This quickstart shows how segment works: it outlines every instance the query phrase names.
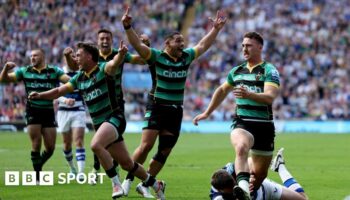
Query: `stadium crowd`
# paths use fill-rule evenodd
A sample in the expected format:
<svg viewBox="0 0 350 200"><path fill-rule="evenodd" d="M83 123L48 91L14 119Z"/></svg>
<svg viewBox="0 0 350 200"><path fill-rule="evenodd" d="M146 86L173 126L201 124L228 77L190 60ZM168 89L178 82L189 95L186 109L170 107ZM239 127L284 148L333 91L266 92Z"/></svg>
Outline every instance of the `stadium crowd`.
<svg viewBox="0 0 350 200"><path fill-rule="evenodd" d="M265 39L264 56L265 60L274 64L279 70L281 77L281 94L274 104L274 115L276 119L305 119L316 120L339 119L350 119L350 87L349 82L350 46L350 2L345 0L334 1L330 0L314 1L310 0L296 1L226 0L222 1L210 0L205 1L177 0L158 1L154 0L130 1L111 0L102 2L85 0L79 1L68 0L62 1L11 1L1 0L0 5L0 16L1 20L0 29L0 60L2 65L9 59L20 65L28 64L31 47L38 45L45 49L49 63L63 65L62 51L65 47L74 45L77 41L90 40L95 41L98 28L109 28L113 33L116 48L120 38L126 41L120 20L126 5L130 4L134 14L134 27L140 33L144 33L150 36L151 46L161 48L166 33L170 30L180 30L184 21L187 8L191 6L195 7L194 21L188 30L188 46L194 46L210 27L208 18L219 9L223 9L227 14L229 20L212 48L197 61L192 64L186 86L184 106L184 120L190 120L197 114L206 108L216 87L226 79L227 74L232 67L242 62L241 49L241 42L243 34L248 31L259 31ZM7 86L1 86L0 95L0 121L24 120L25 90L22 84L12 84ZM128 120L142 120L148 91L138 89L125 89L126 112ZM212 120L230 120L233 114L234 98L232 94L212 115ZM149 72L147 66L125 65L125 71Z"/></svg>

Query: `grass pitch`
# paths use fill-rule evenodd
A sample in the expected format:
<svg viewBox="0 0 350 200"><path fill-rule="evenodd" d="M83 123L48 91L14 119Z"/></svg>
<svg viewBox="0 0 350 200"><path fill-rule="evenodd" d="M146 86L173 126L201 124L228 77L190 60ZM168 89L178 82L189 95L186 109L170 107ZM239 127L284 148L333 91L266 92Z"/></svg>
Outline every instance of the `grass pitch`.
<svg viewBox="0 0 350 200"><path fill-rule="evenodd" d="M350 147L350 134L278 134L276 138L276 151L281 147L285 148L285 156L288 168L304 188L311 200L341 200L350 195L350 161L349 157ZM167 184L166 197L170 200L200 200L208 199L209 184L211 175L215 170L234 159L234 152L230 144L228 134L182 134L179 141L158 178L165 180ZM61 185L57 184L57 173L69 171L62 153L62 137L58 135L55 153L43 169L55 172L54 186L5 186L5 171L23 171L32 170L30 158L30 143L27 134L21 133L0 133L0 200L48 200L76 200L85 199L102 200L111 199L111 181L104 177L104 183L93 186L73 182L69 184ZM131 154L140 141L141 134L125 134L125 141L129 148ZM92 154L89 148L89 142L93 134L86 134L87 162L85 173L90 172L92 165ZM139 180L135 180L128 199L143 200L134 190ZM269 177L275 181L281 182L276 172L269 171ZM121 177L125 176L127 172L121 171ZM144 166L149 166L147 161ZM149 156L153 156L154 150Z"/></svg>

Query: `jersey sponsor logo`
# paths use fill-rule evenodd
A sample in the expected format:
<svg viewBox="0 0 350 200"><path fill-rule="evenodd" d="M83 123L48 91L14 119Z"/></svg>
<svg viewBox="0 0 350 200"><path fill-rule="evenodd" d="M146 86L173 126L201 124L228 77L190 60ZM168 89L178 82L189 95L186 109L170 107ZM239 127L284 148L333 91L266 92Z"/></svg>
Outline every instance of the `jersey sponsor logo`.
<svg viewBox="0 0 350 200"><path fill-rule="evenodd" d="M163 76L170 78L182 78L187 76L187 71L184 70L176 72L174 71L170 71L166 70L164 71L163 72Z"/></svg>
<svg viewBox="0 0 350 200"><path fill-rule="evenodd" d="M102 95L102 90L98 89L94 89L94 90L88 93L85 93L83 96L86 101L90 101L90 100L94 99L99 96Z"/></svg>
<svg viewBox="0 0 350 200"><path fill-rule="evenodd" d="M271 80L275 82L279 82L279 74L277 70L272 70L271 73Z"/></svg>
<svg viewBox="0 0 350 200"><path fill-rule="evenodd" d="M254 86L249 86L245 85L242 87L244 87L250 92L258 93L262 93L262 89L260 87Z"/></svg>
<svg viewBox="0 0 350 200"><path fill-rule="evenodd" d="M50 83L43 83L31 82L33 83L29 83L28 86L32 88L54 88L55 86Z"/></svg>

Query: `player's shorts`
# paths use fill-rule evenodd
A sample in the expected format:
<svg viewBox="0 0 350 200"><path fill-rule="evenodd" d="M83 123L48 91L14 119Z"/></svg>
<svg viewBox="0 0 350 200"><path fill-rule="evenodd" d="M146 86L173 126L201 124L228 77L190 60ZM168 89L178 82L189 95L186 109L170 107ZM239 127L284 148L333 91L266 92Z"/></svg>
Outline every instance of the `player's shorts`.
<svg viewBox="0 0 350 200"><path fill-rule="evenodd" d="M271 200L280 200L282 195L282 188L283 186L269 179L265 179L260 187L257 192L256 200L262 200L266 199Z"/></svg>
<svg viewBox="0 0 350 200"><path fill-rule="evenodd" d="M255 150L258 152L271 152L271 156L272 155L274 148L275 127L273 122L265 122L247 121L242 119L238 117L235 117L233 121L232 127L233 129L237 128L241 128L249 132L253 135L254 139L254 144L252 148L253 152Z"/></svg>
<svg viewBox="0 0 350 200"><path fill-rule="evenodd" d="M38 124L42 126L42 128L46 128L57 127L57 124L55 118L55 114L53 109L45 109L33 107L26 106L26 114L25 116L27 125L31 125Z"/></svg>
<svg viewBox="0 0 350 200"><path fill-rule="evenodd" d="M109 117L104 120L104 122L108 122L109 123L115 127L118 133L118 137L116 141L113 142L119 142L124 140L122 136L126 128L126 122L124 114L119 112L113 112ZM102 124L103 123L95 125L94 126L95 131L97 131Z"/></svg>
<svg viewBox="0 0 350 200"><path fill-rule="evenodd" d="M57 117L58 127L57 131L61 133L63 133L67 132L73 128L85 128L86 126L86 115L85 111L81 111L77 110L78 111L72 111L58 110L57 113Z"/></svg>
<svg viewBox="0 0 350 200"><path fill-rule="evenodd" d="M166 130L173 134L173 135L178 137L180 133L181 125L183 114L183 109L181 105L165 105L153 104L155 105L148 104L144 118L144 124L143 129L162 130Z"/></svg>

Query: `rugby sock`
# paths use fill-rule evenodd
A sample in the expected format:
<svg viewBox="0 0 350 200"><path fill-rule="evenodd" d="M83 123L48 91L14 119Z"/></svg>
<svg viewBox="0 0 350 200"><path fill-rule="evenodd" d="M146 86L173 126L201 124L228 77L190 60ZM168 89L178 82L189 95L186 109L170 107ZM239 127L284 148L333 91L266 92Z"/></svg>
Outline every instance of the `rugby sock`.
<svg viewBox="0 0 350 200"><path fill-rule="evenodd" d="M155 177L151 176L148 172L147 174L147 178L143 181L142 185L145 187L153 186L156 184L156 180Z"/></svg>
<svg viewBox="0 0 350 200"><path fill-rule="evenodd" d="M285 187L286 187L299 193L304 192L303 188L302 187L293 177L287 169L285 165L283 164L282 163L279 167L278 172L281 179Z"/></svg>
<svg viewBox="0 0 350 200"><path fill-rule="evenodd" d="M31 158L34 170L35 172L36 170L36 180L39 180L39 173L42 169L41 158L40 152L33 152L32 150L31 154Z"/></svg>
<svg viewBox="0 0 350 200"><path fill-rule="evenodd" d="M94 154L94 166L93 166L96 171L100 170L100 163L98 158L96 154Z"/></svg>
<svg viewBox="0 0 350 200"><path fill-rule="evenodd" d="M241 188L248 194L250 193L249 188L249 183L250 173L246 172L241 172L237 174L237 179L236 177L238 185Z"/></svg>
<svg viewBox="0 0 350 200"><path fill-rule="evenodd" d="M73 160L72 149L68 150L65 151L64 149L63 151L65 158L68 164L71 169L75 168L74 165Z"/></svg>
<svg viewBox="0 0 350 200"><path fill-rule="evenodd" d="M118 185L116 184L120 185L121 184L119 180L118 175L116 171L114 165L113 167L107 170L105 170L105 171L107 175L111 180L113 184L114 185Z"/></svg>
<svg viewBox="0 0 350 200"><path fill-rule="evenodd" d="M48 151L43 151L41 155L42 161L42 165L44 165L49 158L53 155L53 151L50 151L46 152Z"/></svg>
<svg viewBox="0 0 350 200"><path fill-rule="evenodd" d="M131 181L135 180L134 179L134 175L130 173L128 173L126 177L126 179L130 180Z"/></svg>
<svg viewBox="0 0 350 200"><path fill-rule="evenodd" d="M76 156L78 171L78 173L84 173L85 163L85 148L77 148L76 151Z"/></svg>

